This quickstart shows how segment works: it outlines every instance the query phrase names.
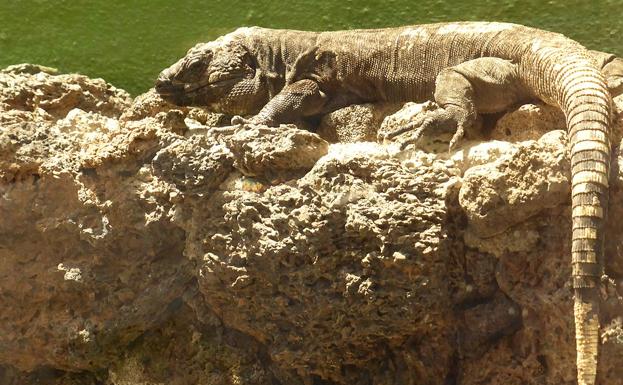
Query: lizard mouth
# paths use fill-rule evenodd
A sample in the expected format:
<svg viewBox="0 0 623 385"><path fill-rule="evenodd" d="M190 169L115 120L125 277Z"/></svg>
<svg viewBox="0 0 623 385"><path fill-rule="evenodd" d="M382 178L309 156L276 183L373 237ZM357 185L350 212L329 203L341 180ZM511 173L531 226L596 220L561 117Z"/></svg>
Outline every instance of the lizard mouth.
<svg viewBox="0 0 623 385"><path fill-rule="evenodd" d="M199 91L211 85L211 83L201 83L194 85L190 84L186 84L181 88L183 88L183 92L190 95L195 94Z"/></svg>
<svg viewBox="0 0 623 385"><path fill-rule="evenodd" d="M158 79L155 85L155 88L158 93L163 96L169 96L182 94L191 95L195 94L203 89L207 87L215 88L224 87L236 82L241 78L238 76L234 76L230 77L224 78L215 81L199 83L194 85L187 83L180 83L168 80Z"/></svg>
<svg viewBox="0 0 623 385"><path fill-rule="evenodd" d="M157 93L163 96L167 96L179 94L185 91L183 84L176 83L171 81L167 79L163 79L159 78L155 85L155 89Z"/></svg>
<svg viewBox="0 0 623 385"><path fill-rule="evenodd" d="M208 83L204 84L193 85L186 83L177 83L168 81L170 82L156 83L155 88L158 93L162 96L172 96L185 94L186 95L191 95L195 94L202 89L207 87L211 84Z"/></svg>

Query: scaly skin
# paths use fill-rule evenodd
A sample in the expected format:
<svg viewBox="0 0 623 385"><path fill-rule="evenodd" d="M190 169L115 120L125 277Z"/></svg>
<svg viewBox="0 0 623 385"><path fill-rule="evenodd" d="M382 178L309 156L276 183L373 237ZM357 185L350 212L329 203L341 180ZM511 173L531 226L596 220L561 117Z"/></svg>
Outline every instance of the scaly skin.
<svg viewBox="0 0 623 385"><path fill-rule="evenodd" d="M203 105L228 114L255 115L248 120L236 116L232 123L248 122L272 125L328 112L350 104L387 101L421 101L434 99L440 108L425 112L404 128L389 135L408 134L402 145L416 142L426 129L447 129L456 131L450 145L455 145L472 126L478 114L502 111L516 104L536 98L561 108L566 115L572 166L572 256L578 380L578 385L594 385L596 378L599 335L599 286L602 273L603 231L607 207L610 158L611 90L620 90L623 76L623 62L610 55L587 50L579 44L559 34L512 24L463 22L425 25L376 30L362 30L327 32L310 32L256 28L242 28L213 42L197 45L182 59L161 73L155 88L165 99L180 105Z"/></svg>
<svg viewBox="0 0 623 385"><path fill-rule="evenodd" d="M606 82L612 96L614 97L623 94L623 59L619 58L612 54L596 51L589 51L591 55L595 59L598 66L606 79Z"/></svg>

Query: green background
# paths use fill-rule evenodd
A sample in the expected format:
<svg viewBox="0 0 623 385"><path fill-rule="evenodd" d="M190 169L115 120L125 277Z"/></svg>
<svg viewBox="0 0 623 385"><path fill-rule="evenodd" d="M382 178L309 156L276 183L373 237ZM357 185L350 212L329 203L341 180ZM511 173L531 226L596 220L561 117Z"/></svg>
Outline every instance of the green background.
<svg viewBox="0 0 623 385"><path fill-rule="evenodd" d="M509 21L564 33L589 47L623 55L623 0L604 0L598 1L576 0L440 1L396 0L374 1L325 0L307 1L257 1L141 0L28 0L0 0L0 67L23 62L35 63L55 67L64 72L78 72L94 77L100 77L136 95L150 88L159 71L175 61L197 42L210 40L237 27L255 25L270 27L315 30L328 30L358 28L371 28L443 21L470 20Z"/></svg>

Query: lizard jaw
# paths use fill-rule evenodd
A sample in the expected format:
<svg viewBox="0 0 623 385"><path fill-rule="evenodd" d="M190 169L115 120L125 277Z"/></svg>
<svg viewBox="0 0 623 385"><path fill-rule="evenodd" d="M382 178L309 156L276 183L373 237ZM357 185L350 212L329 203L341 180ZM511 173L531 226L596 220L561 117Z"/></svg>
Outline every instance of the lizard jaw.
<svg viewBox="0 0 623 385"><path fill-rule="evenodd" d="M155 85L155 89L159 96L166 101L180 106L189 104L188 96L185 91L183 84L176 83L168 80L162 82L159 78Z"/></svg>
<svg viewBox="0 0 623 385"><path fill-rule="evenodd" d="M180 106L194 104L195 99L199 91L210 84L201 84L194 86L190 84L178 82L174 80L170 80L165 78L159 78L155 85L156 92L166 101Z"/></svg>
<svg viewBox="0 0 623 385"><path fill-rule="evenodd" d="M184 85L171 80L168 78L160 76L157 80L155 84L155 88L156 92L162 96L169 96L177 94L184 92Z"/></svg>

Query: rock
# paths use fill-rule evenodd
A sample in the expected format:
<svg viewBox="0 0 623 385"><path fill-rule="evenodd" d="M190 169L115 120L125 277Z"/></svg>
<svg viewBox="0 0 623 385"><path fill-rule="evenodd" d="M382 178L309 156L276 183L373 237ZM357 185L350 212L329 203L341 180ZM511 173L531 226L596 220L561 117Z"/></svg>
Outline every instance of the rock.
<svg viewBox="0 0 623 385"><path fill-rule="evenodd" d="M12 65L0 70L1 73L12 74L27 74L32 75L43 72L52 75L56 75L60 72L57 69L40 65L27 63Z"/></svg>
<svg viewBox="0 0 623 385"><path fill-rule="evenodd" d="M319 158L326 154L328 149L328 143L317 135L294 127L284 125L278 128L273 128L262 126L250 126L235 130L225 140L235 159L234 166L244 174L250 176L264 176L270 180L282 178L287 179L290 175L304 173L310 170Z"/></svg>
<svg viewBox="0 0 623 385"><path fill-rule="evenodd" d="M381 146L370 146L358 152L352 145L349 152L334 146L304 178L269 188L263 192L230 191L216 192L211 199L197 202L194 211L197 215L188 226L189 243L199 246L188 256L200 263L200 289L212 309L222 317L224 323L253 337L266 347L274 364L282 370L299 374L305 383L318 377L334 383L363 383L367 379L415 384L418 378L444 378L448 376L453 353L455 321L451 315L452 304L448 295L449 281L443 277L450 267L444 257L447 210L443 202L452 189L451 179L437 163L421 169L410 169L386 154ZM403 371L389 362L399 362L410 369ZM405 350L413 337L420 341ZM441 365L424 365L432 360L445 363Z"/></svg>
<svg viewBox="0 0 623 385"><path fill-rule="evenodd" d="M166 131L154 126L149 128L157 132L149 136L120 125L117 121L96 113L74 110L54 124L44 124L33 127L27 121L0 131L1 154L0 169L0 235L3 241L0 249L1 273L0 295L3 311L0 317L0 362L28 371L43 367L72 371L94 371L109 365L111 359L119 356L127 345L170 314L169 304L182 295L192 279L191 269L183 254L183 231L170 220L168 212L173 208L167 197L175 191L150 174L147 160L154 156L153 147L160 140L166 141Z"/></svg>
<svg viewBox="0 0 623 385"><path fill-rule="evenodd" d="M63 118L71 110L77 108L87 111L94 112L110 117L118 117L131 101L129 94L122 90L116 88L101 79L91 79L83 75L71 74L56 75L54 70L44 66L22 64L18 66L11 66L0 72L0 111L18 110L31 112L44 111L55 119Z"/></svg>
<svg viewBox="0 0 623 385"><path fill-rule="evenodd" d="M461 150L448 155L447 144L435 138L440 154L370 142L328 144L321 136L292 127L232 126L201 109L165 105L152 91L130 103L124 93L101 81L75 75L53 75L36 66L24 66L0 73L0 235L0 383L62 385L208 384L212 385L317 384L570 384L576 379L570 259L569 163L564 132L556 130L540 136L544 107L524 107L499 120L498 127L513 124L539 136L523 137L513 128L510 138L484 142L466 141ZM623 243L617 218L623 216L623 153L618 148L612 174L601 319L603 326L599 369L602 383L622 385ZM352 123L378 121L372 106L347 108L331 118L341 139L354 140L377 129ZM412 118L423 105L410 105L386 122L397 127Z"/></svg>
<svg viewBox="0 0 623 385"><path fill-rule="evenodd" d="M276 382L275 377L261 361L261 357L266 356L263 347L256 341L242 333L226 329L214 314L208 314L200 322L194 310L186 305L181 305L172 317L157 328L147 332L127 350L123 358L110 368L108 381L113 384L235 384L264 385ZM195 305L205 307L205 303Z"/></svg>
<svg viewBox="0 0 623 385"><path fill-rule="evenodd" d="M508 142L495 140L497 141L477 142L466 142L462 147L452 155L448 164L448 167L454 166L458 167L462 176L468 169L478 166L489 164L493 160L498 159L505 155L509 155L517 151L518 146Z"/></svg>
<svg viewBox="0 0 623 385"><path fill-rule="evenodd" d="M619 144L616 160L612 162L612 168L611 177L609 218L622 218L623 212L623 139ZM612 271L607 273L615 277L619 277L620 282L623 283L623 253L623 239L616 235L620 233L620 224L618 220L611 220L607 222L608 234L606 241L606 251L605 255L608 257ZM623 286L619 291L623 294Z"/></svg>
<svg viewBox="0 0 623 385"><path fill-rule="evenodd" d="M536 140L544 134L552 130L565 130L566 126L564 114L559 108L543 104L527 104L521 106L517 109L502 116L497 122L490 135L490 139L514 142L529 140Z"/></svg>
<svg viewBox="0 0 623 385"><path fill-rule="evenodd" d="M319 126L317 132L322 138L332 143L350 143L366 141L376 141L378 132L384 119L387 115L395 113L402 105L393 103L377 103L371 104L352 105L342 108L327 114L322 118Z"/></svg>
<svg viewBox="0 0 623 385"><path fill-rule="evenodd" d="M153 159L151 165L153 174L167 182L172 184L181 191L196 194L211 194L233 171L234 156L228 148L212 138L201 135L194 135L189 138L179 138L168 146L160 149Z"/></svg>
<svg viewBox="0 0 623 385"><path fill-rule="evenodd" d="M617 115L615 119L613 127L614 139L615 143L619 142L623 136L623 94L618 96L613 99L614 104Z"/></svg>
<svg viewBox="0 0 623 385"><path fill-rule="evenodd" d="M210 112L202 108L196 107L181 107L170 104L163 99L156 93L154 89L150 89L149 91L136 97L130 107L126 109L120 117L120 121L137 121L149 117L155 117L160 113L164 113L165 120L168 112L175 111L182 115L182 120L189 119L197 124L202 126L213 127L220 126L224 124L228 124L231 118L223 114ZM192 122L188 122L187 125L192 125Z"/></svg>
<svg viewBox="0 0 623 385"><path fill-rule="evenodd" d="M479 357L484 354L490 340L497 340L504 335L510 336L517 332L520 328L521 324L521 309L515 303L504 296L499 295L491 301L469 308L464 312L465 328L461 337L465 356L470 357Z"/></svg>
<svg viewBox="0 0 623 385"><path fill-rule="evenodd" d="M566 137L562 131L556 131L545 135L538 142L530 141L520 146L514 151L493 162L468 169L465 173L459 197L459 201L467 216L469 223L469 230L477 233L479 237L485 238L498 234L536 214L542 210L550 208L566 203L570 198L569 162L566 156Z"/></svg>

